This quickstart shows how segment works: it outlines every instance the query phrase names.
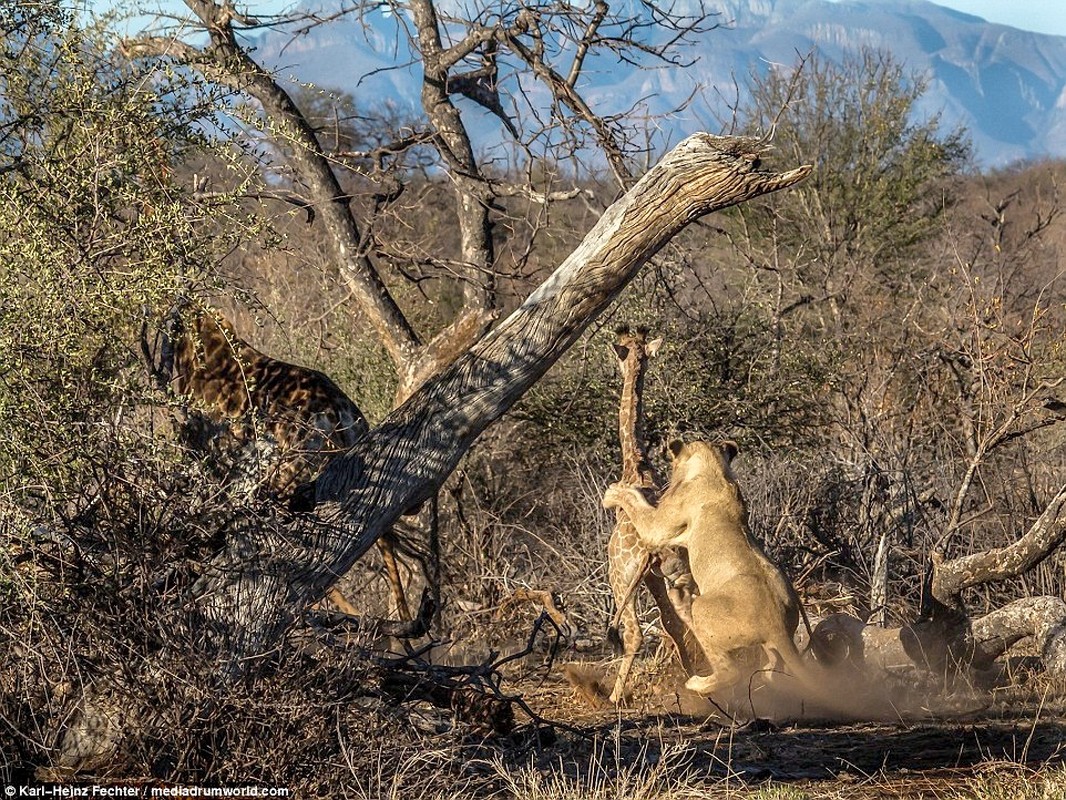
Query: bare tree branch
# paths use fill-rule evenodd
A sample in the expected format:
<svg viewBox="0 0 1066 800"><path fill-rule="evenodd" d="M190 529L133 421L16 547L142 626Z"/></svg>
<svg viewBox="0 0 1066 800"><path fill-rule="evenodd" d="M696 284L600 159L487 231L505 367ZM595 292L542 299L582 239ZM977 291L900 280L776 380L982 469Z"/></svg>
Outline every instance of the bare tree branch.
<svg viewBox="0 0 1066 800"><path fill-rule="evenodd" d="M533 72L549 89L556 100L564 105L595 131L598 142L606 157L619 186L628 188L632 183L632 173L626 162L624 151L615 134L606 120L595 113L576 89L545 60L542 45L537 43L541 35L533 12L524 12L520 15L521 27L530 30L534 38L534 47L528 47L516 35L505 33L501 35L508 46Z"/></svg>
<svg viewBox="0 0 1066 800"><path fill-rule="evenodd" d="M1066 485L1062 486L1027 533L1010 545L946 561L935 551L932 556L933 566L932 593L935 598L946 603L952 600L965 589L985 583L1019 575L1040 563L1066 538Z"/></svg>
<svg viewBox="0 0 1066 800"><path fill-rule="evenodd" d="M348 196L341 188L313 129L289 95L269 74L253 61L237 42L232 26L234 12L228 4L221 5L210 0L186 0L211 36L211 46L202 50L174 40L149 37L126 43L125 50L134 55L154 55L176 59L202 71L209 79L247 92L261 103L276 140L290 149L292 160L308 189L309 198L330 234L330 241L338 267L357 301L373 323L394 363L401 369L413 358L422 343L400 309L374 266L360 247L362 235L351 213Z"/></svg>
<svg viewBox="0 0 1066 800"><path fill-rule="evenodd" d="M577 81L581 74L585 60L595 37L609 10L609 4L604 0L596 0L594 5L595 11L584 32L578 45L566 82L572 88L576 88Z"/></svg>

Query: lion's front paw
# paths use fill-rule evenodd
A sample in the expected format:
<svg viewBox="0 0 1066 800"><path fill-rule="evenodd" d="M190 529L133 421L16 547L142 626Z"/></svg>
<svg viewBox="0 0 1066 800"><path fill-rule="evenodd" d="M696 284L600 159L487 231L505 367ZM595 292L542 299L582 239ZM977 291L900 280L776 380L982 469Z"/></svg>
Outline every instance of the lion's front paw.
<svg viewBox="0 0 1066 800"><path fill-rule="evenodd" d="M631 489L623 484L616 483L608 487L603 497L602 504L605 509L610 509L622 506L626 497Z"/></svg>

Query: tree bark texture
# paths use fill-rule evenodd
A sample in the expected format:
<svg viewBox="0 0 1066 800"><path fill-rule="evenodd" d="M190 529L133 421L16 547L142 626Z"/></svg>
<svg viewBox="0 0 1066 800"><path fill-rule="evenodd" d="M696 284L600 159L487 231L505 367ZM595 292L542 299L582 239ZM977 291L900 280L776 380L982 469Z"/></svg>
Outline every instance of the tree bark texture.
<svg viewBox="0 0 1066 800"><path fill-rule="evenodd" d="M973 637L975 646L974 667L987 668L1013 645L1022 639L1031 636L1035 637L1047 673L1058 676L1066 676L1066 602L1056 597L1040 596L1019 599L972 622Z"/></svg>
<svg viewBox="0 0 1066 800"><path fill-rule="evenodd" d="M965 589L985 583L1019 575L1040 563L1066 538L1066 485L1064 485L1050 501L1043 512L1026 534L1010 545L946 561L933 552L932 596L949 605Z"/></svg>
<svg viewBox="0 0 1066 800"><path fill-rule="evenodd" d="M888 532L886 531L881 533L874 561L874 568L871 580L870 601L870 606L873 610L869 622L873 624L883 626L886 621L889 585L889 556L891 547L889 543Z"/></svg>
<svg viewBox="0 0 1066 800"><path fill-rule="evenodd" d="M480 433L500 417L568 348L658 250L686 225L709 213L797 184L812 171L808 165L780 173L760 169L760 158L768 144L756 139L695 134L684 140L609 209L565 262L511 315L441 373L432 378L347 453L333 461L303 498L314 511L293 524L266 525L261 518L236 526L227 546L193 588L198 636L221 646L222 653L239 658L261 655L278 643L281 630L308 604L318 599L377 539L399 515L431 497ZM243 663L227 659L230 672L243 672Z"/></svg>

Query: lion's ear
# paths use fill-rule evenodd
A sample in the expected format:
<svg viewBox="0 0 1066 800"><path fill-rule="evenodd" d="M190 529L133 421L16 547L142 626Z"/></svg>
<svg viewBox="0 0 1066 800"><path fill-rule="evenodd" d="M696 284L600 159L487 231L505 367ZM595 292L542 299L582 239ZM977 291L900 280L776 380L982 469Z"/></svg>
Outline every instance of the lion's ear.
<svg viewBox="0 0 1066 800"><path fill-rule="evenodd" d="M677 458L684 446L684 442L680 439L674 439L669 442L667 446L672 458Z"/></svg>
<svg viewBox="0 0 1066 800"><path fill-rule="evenodd" d="M738 447L736 443L730 440L721 442L721 448L726 460L726 464L729 465L736 456L738 452Z"/></svg>
<svg viewBox="0 0 1066 800"><path fill-rule="evenodd" d="M651 358L655 357L663 342L662 336L646 343L645 350L647 357Z"/></svg>
<svg viewBox="0 0 1066 800"><path fill-rule="evenodd" d="M619 361L625 361L629 354L629 348L628 346L616 343L612 343L612 347Z"/></svg>

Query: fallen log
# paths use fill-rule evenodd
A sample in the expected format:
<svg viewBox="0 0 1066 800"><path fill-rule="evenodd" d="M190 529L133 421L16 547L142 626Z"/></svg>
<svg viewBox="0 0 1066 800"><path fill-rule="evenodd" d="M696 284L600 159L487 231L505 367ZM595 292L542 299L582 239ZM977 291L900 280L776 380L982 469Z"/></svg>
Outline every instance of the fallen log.
<svg viewBox="0 0 1066 800"><path fill-rule="evenodd" d="M973 666L979 669L988 668L1014 645L1025 638L1035 637L1046 673L1056 676L1066 676L1066 602L1056 597L1048 596L1040 596L1019 599L972 622L972 628L975 647Z"/></svg>
<svg viewBox="0 0 1066 800"><path fill-rule="evenodd" d="M849 664L858 669L890 671L901 669L917 669L950 679L954 674L987 669L1015 643L1029 636L1037 637L1048 673L1059 675L1066 674L1066 603L1054 597L1023 598L974 621L966 611L961 594L968 588L1021 575L1046 559L1066 538L1066 485L1061 487L1027 531L1010 545L947 560L934 550L926 579L922 613L916 621L896 628L868 625L854 616L839 614L824 619L814 631L811 648L818 660L827 664Z"/></svg>
<svg viewBox="0 0 1066 800"><path fill-rule="evenodd" d="M1031 637L1036 641L1046 674L1066 677L1066 602L1056 597L1039 596L1020 599L979 618L968 621L968 644L964 649L952 648L943 628L938 628L926 620L889 628L868 624L849 614L834 614L818 622L812 635L811 649L819 663L829 666L847 665L868 675L876 672L893 673L916 670L947 675L948 669L957 673L988 670L1018 642Z"/></svg>

